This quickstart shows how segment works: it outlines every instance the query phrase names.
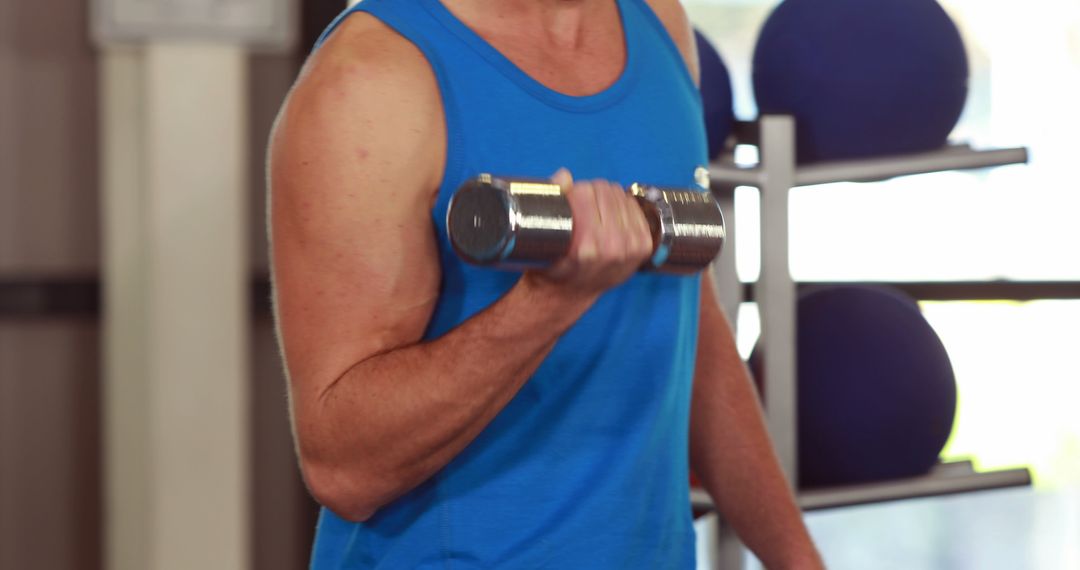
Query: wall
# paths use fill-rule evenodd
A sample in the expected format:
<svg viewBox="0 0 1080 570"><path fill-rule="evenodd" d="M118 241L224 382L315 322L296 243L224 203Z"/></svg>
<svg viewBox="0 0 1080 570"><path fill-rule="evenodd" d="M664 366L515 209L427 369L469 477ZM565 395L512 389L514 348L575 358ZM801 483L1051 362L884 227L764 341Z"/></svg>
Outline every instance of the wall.
<svg viewBox="0 0 1080 570"><path fill-rule="evenodd" d="M0 296L8 283L71 281L93 285L100 269L98 71L95 48L88 39L87 2L41 0L34 2L0 2ZM0 312L0 568L47 568L51 570L96 570L101 568L102 515L100 442L100 327L91 289L89 305L76 314L20 315ZM255 442L252 450L252 543L254 568L291 570L305 566L317 510L301 485L289 431L284 380L269 318L265 313L252 315L252 424ZM251 266L256 279L267 274L264 210L264 150L272 120L295 75L299 58L291 54L253 54L250 65L251 225Z"/></svg>
<svg viewBox="0 0 1080 570"><path fill-rule="evenodd" d="M93 274L98 266L97 111L97 65L86 35L86 6L66 0L0 3L0 281ZM61 317L18 319L0 317L0 568L97 569L100 556L100 511L98 441L98 327L93 318Z"/></svg>

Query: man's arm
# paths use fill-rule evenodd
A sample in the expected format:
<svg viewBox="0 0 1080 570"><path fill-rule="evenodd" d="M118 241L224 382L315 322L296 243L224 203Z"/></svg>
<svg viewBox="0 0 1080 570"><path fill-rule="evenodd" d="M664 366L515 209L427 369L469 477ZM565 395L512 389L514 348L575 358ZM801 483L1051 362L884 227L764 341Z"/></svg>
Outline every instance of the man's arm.
<svg viewBox="0 0 1080 570"><path fill-rule="evenodd" d="M386 504L423 482L462 451L512 398L564 332L604 290L628 278L651 252L651 236L639 206L617 188L604 182L574 184L565 170L556 176L567 192L575 222L570 254L547 272L526 274L502 299L436 341L420 342L438 299L440 266L430 213L445 159L445 134L437 85L429 66L417 49L367 14L352 15L309 63L284 108L273 135L270 154L272 255L276 315L289 379L294 431L305 481L317 500L348 520L364 520Z"/></svg>
<svg viewBox="0 0 1080 570"><path fill-rule="evenodd" d="M700 309L700 328L691 408L690 445L691 467L701 480L723 516L745 543L769 569L822 568L823 564L812 543L792 493L781 470L766 428L759 400L736 346L730 326L715 296L711 275L707 271L702 279ZM695 83L701 80L693 29L679 0L649 0L650 5L665 25L680 51Z"/></svg>
<svg viewBox="0 0 1080 570"><path fill-rule="evenodd" d="M808 534L793 495L781 470L767 431L756 391L736 347L729 324L715 296L711 277L707 273L702 282L699 338L691 410L691 467L703 483L725 519L753 552L771 569L821 568L822 564Z"/></svg>

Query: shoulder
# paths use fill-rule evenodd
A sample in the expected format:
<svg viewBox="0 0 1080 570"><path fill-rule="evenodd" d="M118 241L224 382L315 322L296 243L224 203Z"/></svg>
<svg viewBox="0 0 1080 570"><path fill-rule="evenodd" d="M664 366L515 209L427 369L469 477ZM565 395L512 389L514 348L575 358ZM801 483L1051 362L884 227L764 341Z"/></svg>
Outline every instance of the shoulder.
<svg viewBox="0 0 1080 570"><path fill-rule="evenodd" d="M355 12L346 18L322 45L307 60L298 78L297 90L325 92L327 87L347 87L353 90L372 90L383 91L394 88L425 88L421 92L434 96L437 90L434 74L422 52L413 44L376 18L364 12Z"/></svg>
<svg viewBox="0 0 1080 570"><path fill-rule="evenodd" d="M417 47L372 16L359 12L348 17L304 65L279 117L275 130L275 145L306 148L310 152L319 152L338 145L378 145L380 155L391 164L400 163L405 169L415 169L417 154L440 152L435 141L441 141L442 110L437 81L429 63Z"/></svg>
<svg viewBox="0 0 1080 570"><path fill-rule="evenodd" d="M698 59L693 30L686 12L679 0L643 0L653 11L664 26L681 53L692 76L696 83L699 78Z"/></svg>

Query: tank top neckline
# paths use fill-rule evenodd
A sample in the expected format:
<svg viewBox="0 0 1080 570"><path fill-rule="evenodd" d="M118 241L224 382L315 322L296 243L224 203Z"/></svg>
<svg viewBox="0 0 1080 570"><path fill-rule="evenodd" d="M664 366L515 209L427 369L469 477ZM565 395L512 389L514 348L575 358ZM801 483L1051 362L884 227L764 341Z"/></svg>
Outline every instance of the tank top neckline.
<svg viewBox="0 0 1080 570"><path fill-rule="evenodd" d="M615 0L621 22L626 54L624 66L615 82L597 93L581 96L570 95L554 90L534 78L519 67L486 40L459 19L439 0L420 0L421 5L445 28L476 52L501 73L533 96L553 106L571 111L585 112L598 110L616 103L626 95L637 78L640 54L637 48L637 27L631 23L627 13L627 0Z"/></svg>

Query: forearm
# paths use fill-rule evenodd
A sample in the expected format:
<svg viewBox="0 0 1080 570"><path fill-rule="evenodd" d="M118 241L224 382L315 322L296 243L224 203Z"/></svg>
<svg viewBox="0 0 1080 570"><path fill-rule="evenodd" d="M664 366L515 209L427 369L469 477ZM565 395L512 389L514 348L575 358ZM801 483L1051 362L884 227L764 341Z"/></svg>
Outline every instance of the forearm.
<svg viewBox="0 0 1080 570"><path fill-rule="evenodd" d="M692 467L716 503L719 511L744 542L770 569L820 568L820 561L807 532L793 495L776 459L756 393L744 364L738 355L729 325L716 303L702 302L701 327L692 405L690 450ZM702 294L711 296L711 290Z"/></svg>
<svg viewBox="0 0 1080 570"><path fill-rule="evenodd" d="M362 518L426 480L460 453L517 393L561 336L592 303L592 296L568 297L525 277L500 300L440 338L382 353L357 363L324 392L306 413L298 431L301 435L301 455L312 470L332 479L335 496L352 499L339 510L355 512L354 518Z"/></svg>

